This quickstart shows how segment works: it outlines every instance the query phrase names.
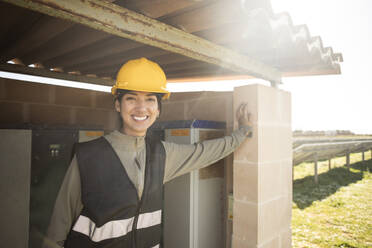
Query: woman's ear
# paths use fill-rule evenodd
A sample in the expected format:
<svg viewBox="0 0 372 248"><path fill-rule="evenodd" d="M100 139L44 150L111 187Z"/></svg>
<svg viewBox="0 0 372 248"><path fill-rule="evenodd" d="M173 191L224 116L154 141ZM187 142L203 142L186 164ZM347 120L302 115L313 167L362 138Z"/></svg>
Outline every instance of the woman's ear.
<svg viewBox="0 0 372 248"><path fill-rule="evenodd" d="M120 102L117 100L115 100L115 107L116 111L120 113L121 108L120 107Z"/></svg>

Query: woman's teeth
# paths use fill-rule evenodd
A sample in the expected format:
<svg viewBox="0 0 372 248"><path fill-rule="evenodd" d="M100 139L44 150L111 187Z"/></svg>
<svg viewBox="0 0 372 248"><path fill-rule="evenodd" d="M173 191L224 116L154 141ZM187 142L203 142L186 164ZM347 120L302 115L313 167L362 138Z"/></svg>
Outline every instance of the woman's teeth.
<svg viewBox="0 0 372 248"><path fill-rule="evenodd" d="M134 119L138 121L142 121L148 118L146 117L148 116L141 117L133 116Z"/></svg>

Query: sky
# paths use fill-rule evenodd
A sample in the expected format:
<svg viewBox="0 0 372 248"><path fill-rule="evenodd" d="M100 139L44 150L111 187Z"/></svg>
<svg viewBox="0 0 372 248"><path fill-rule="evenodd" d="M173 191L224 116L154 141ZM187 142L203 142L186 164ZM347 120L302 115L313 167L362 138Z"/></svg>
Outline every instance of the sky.
<svg viewBox="0 0 372 248"><path fill-rule="evenodd" d="M306 23L312 36L320 35L324 46L331 46L334 52L342 52L344 61L341 65L342 75L284 78L282 88L292 93L292 105L293 129L314 130L332 130L337 129L350 130L356 133L367 133L372 134L372 96L371 63L370 59L372 54L372 0L339 1L333 0L295 0L272 0L274 12L288 11L294 24Z"/></svg>
<svg viewBox="0 0 372 248"><path fill-rule="evenodd" d="M331 46L336 53L342 53L344 61L341 65L342 75L295 77L283 78L280 88L290 92L292 96L292 130L350 130L359 134L372 134L372 80L370 76L372 69L370 59L372 55L372 0L278 0L271 0L274 13L288 12L294 25L306 24L312 36L320 36L323 42L324 47ZM233 90L233 86L255 83L269 84L262 80L241 81L192 83L178 84L168 84L168 88L172 91L194 91L207 90L220 91ZM15 78L16 74L0 72L1 77ZM20 78L20 80L41 81L31 76ZM63 80L57 80L52 84L67 86ZM110 87L101 86L98 90L110 92ZM50 78L43 83L51 83ZM84 84L75 87L85 87Z"/></svg>

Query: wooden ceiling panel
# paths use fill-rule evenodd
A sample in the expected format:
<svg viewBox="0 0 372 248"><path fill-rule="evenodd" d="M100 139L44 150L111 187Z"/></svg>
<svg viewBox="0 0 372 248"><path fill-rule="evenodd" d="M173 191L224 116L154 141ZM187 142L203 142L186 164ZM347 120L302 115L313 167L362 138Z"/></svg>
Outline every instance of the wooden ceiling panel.
<svg viewBox="0 0 372 248"><path fill-rule="evenodd" d="M168 54L169 52L158 48L147 46L143 46L138 48L132 49L121 54L119 54L102 59L100 59L86 63L80 65L75 67L78 70L84 73L99 73L105 70L112 72L112 68L116 68L116 67L121 65L128 60L137 58L142 57L146 57L151 59L152 57L162 55Z"/></svg>
<svg viewBox="0 0 372 248"><path fill-rule="evenodd" d="M0 14L2 21L0 21L0 37L1 35L0 44L0 53L2 58L5 51L20 39L24 33L28 31L32 26L42 15L36 12L31 11L26 9L17 7L6 3L0 2Z"/></svg>
<svg viewBox="0 0 372 248"><path fill-rule="evenodd" d="M197 6L204 1L181 0L150 0L152 1L146 0L118 0L114 3L123 7L143 14L151 18L156 19L173 13L178 12L192 8Z"/></svg>
<svg viewBox="0 0 372 248"><path fill-rule="evenodd" d="M70 22L64 20L43 15L40 19L20 36L19 38L8 47L6 51L2 52L0 63L5 62L13 58L22 58L25 54L29 53L34 50L46 43L58 35L74 25L74 23Z"/></svg>
<svg viewBox="0 0 372 248"><path fill-rule="evenodd" d="M42 63L55 57L65 54L74 50L80 49L93 43L104 39L109 37L110 35L106 33L97 31L87 27L80 25L76 24L67 30L61 33L57 36L50 40L42 46L32 51L23 57L22 58L25 64L30 64L38 62Z"/></svg>
<svg viewBox="0 0 372 248"><path fill-rule="evenodd" d="M45 65L50 66L57 66L65 68L67 70L72 70L76 67L82 66L87 63L110 56L114 56L125 53L125 52L135 48L142 47L143 44L126 39L118 37L110 37L106 39L101 40L83 48L81 48L51 59L44 62Z"/></svg>

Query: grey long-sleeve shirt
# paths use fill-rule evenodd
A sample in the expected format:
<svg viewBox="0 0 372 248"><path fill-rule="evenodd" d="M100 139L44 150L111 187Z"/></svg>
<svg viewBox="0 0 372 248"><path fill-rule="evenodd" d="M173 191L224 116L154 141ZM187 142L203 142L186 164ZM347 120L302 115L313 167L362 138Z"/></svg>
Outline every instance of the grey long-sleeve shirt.
<svg viewBox="0 0 372 248"><path fill-rule="evenodd" d="M164 183L165 183L176 177L207 166L219 160L233 152L244 140L251 129L250 127L241 127L230 135L222 138L212 140L208 140L194 144L178 144L166 142L162 142L166 153ZM74 157L62 183L56 202L45 242L45 247L56 247L55 244L62 246L71 227L78 217L83 207L81 199L81 186L79 170L76 157ZM137 189L139 196L142 195L144 184L145 158L146 156L145 141L144 137L139 137L129 136L115 131L103 137L109 142L120 159L129 177L132 181Z"/></svg>

